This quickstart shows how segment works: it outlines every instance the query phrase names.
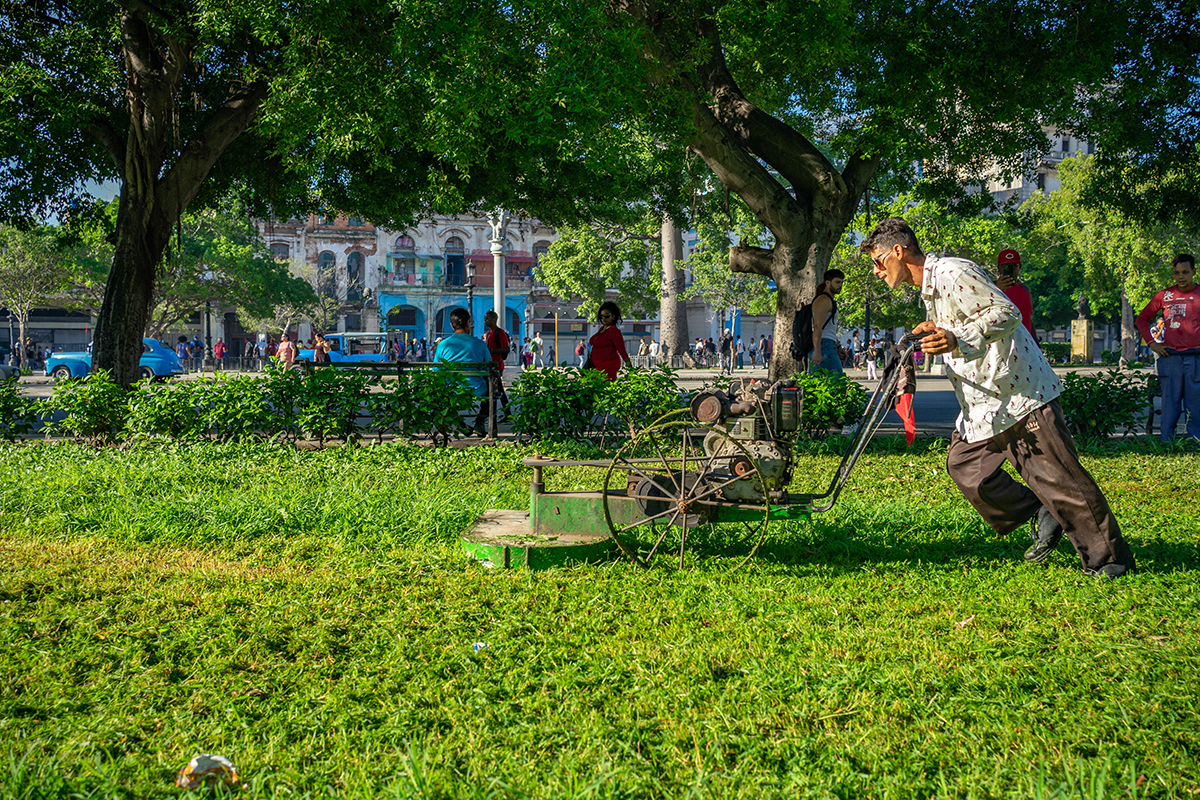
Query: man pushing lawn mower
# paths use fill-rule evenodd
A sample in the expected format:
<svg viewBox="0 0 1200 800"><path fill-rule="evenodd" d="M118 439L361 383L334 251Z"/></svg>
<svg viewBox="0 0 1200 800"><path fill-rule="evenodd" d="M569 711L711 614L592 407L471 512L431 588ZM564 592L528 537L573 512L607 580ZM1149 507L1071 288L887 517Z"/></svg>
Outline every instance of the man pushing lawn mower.
<svg viewBox="0 0 1200 800"><path fill-rule="evenodd" d="M976 264L968 260L924 254L911 228L900 217L882 220L860 247L873 261L873 273L893 288L904 282L919 287L929 318L913 330L922 335L921 348L926 355L942 354L961 409L948 450L948 472L972 506L995 531L1003 536L1030 522L1034 543L1025 554L1025 560L1036 564L1051 556L1064 534L1074 545L1087 575L1114 578L1135 572L1135 560L1103 493L1079 461L1073 440L1067 429L1058 399L1063 387L1023 324L1019 310ZM1002 468L1004 461L1010 462L1028 486L1013 480Z"/></svg>

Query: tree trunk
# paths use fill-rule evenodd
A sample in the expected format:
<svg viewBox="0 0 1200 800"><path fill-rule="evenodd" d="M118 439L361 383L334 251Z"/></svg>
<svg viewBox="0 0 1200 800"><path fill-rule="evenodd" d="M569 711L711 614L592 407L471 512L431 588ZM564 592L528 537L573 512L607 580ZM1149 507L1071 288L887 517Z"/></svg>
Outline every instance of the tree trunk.
<svg viewBox="0 0 1200 800"><path fill-rule="evenodd" d="M1124 285L1122 285L1121 294L1121 336L1120 357L1128 363L1136 360L1139 333L1136 328L1134 310L1128 298Z"/></svg>
<svg viewBox="0 0 1200 800"><path fill-rule="evenodd" d="M27 366L26 350L25 344L28 334L28 312L24 313L17 312L16 315L18 323L18 336L17 341L14 345L17 356L18 371L22 367Z"/></svg>
<svg viewBox="0 0 1200 800"><path fill-rule="evenodd" d="M129 197L130 189L128 183L122 193L117 222L117 241L103 304L96 323L92 363L98 368L109 369L114 383L130 388L138 379L142 340L146 332L157 266L168 241L170 230L150 224L148 208L153 202Z"/></svg>
<svg viewBox="0 0 1200 800"><path fill-rule="evenodd" d="M651 55L670 66L658 78L686 91L694 128L690 145L727 189L738 196L775 237L776 245L770 249L741 245L731 248L729 259L732 271L762 275L774 280L778 288L774 347L770 367L770 379L789 377L797 367L789 351L794 311L814 296L840 236L853 217L862 196L879 165L879 156L856 151L839 172L814 143L795 129L751 103L729 72L714 17L707 8L685 2L672 6L669 12L650 0L622 0L613 7L644 25L654 38Z"/></svg>
<svg viewBox="0 0 1200 800"><path fill-rule="evenodd" d="M116 125L108 121L95 125L95 134L121 172L122 184L113 261L94 337L93 368L108 369L116 383L128 388L137 380L142 343L152 300L156 270L177 221L194 198L220 155L251 125L269 89L266 79L232 83L227 101L216 107L182 144L175 105L186 95L178 90L185 75L195 67L196 49L160 24L157 14L140 5L120 11L120 21L126 81L127 129L123 142Z"/></svg>
<svg viewBox="0 0 1200 800"><path fill-rule="evenodd" d="M670 365L669 358L679 356L687 351L689 336L685 302L681 298L684 282L682 273L675 264L682 254L682 232L669 215L664 215L661 229L662 263L662 281L660 323L660 346L663 350L662 358Z"/></svg>

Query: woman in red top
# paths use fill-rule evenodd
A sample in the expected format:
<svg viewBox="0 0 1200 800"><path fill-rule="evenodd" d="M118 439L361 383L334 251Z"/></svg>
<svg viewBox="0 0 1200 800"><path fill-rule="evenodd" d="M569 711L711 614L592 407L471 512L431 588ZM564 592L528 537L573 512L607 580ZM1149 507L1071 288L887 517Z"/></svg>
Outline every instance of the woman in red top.
<svg viewBox="0 0 1200 800"><path fill-rule="evenodd" d="M622 335L617 326L621 321L621 311L615 302L607 301L600 306L597 319L601 325L601 330L590 339L592 364L597 369L606 373L610 380L614 380L623 362L629 363L630 359L626 351Z"/></svg>

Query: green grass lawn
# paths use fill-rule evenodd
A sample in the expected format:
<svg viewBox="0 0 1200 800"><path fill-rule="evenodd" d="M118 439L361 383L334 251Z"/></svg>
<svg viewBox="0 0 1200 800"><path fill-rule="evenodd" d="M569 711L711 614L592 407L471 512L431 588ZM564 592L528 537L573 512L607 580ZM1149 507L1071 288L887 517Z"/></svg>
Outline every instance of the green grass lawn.
<svg viewBox="0 0 1200 800"><path fill-rule="evenodd" d="M757 559L739 571L733 556L696 549L689 569L637 568L623 561L542 572L488 571L466 560L457 538L485 508L522 508L528 501L527 447L442 450L399 445L303 452L271 446L173 446L94 450L72 445L0 446L6 474L0 492L0 797L172 797L174 773L198 752L227 754L247 783L241 797L1098 797L1200 795L1200 463L1195 455L1108 450L1084 458L1112 501L1143 572L1112 583L1083 577L1068 543L1044 566L1023 563L1027 535L995 538L962 499L944 471L944 442L909 451L886 441L866 455L836 509L807 522L775 523ZM816 447L798 459L794 489L823 489L838 459ZM549 472L550 489L598 487L603 474L581 468Z"/></svg>

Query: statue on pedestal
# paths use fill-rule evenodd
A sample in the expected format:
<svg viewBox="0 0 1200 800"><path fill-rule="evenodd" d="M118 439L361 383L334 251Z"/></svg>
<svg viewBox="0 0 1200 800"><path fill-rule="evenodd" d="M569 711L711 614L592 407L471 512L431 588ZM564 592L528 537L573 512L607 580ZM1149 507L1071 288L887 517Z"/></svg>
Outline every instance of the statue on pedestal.
<svg viewBox="0 0 1200 800"><path fill-rule="evenodd" d="M489 241L494 243L504 241L508 238L506 229L509 222L510 218L507 212L501 209L497 209L494 213L487 218L492 231Z"/></svg>
<svg viewBox="0 0 1200 800"><path fill-rule="evenodd" d="M1090 314L1090 307L1089 302L1086 296L1081 295L1077 305L1078 320L1087 320Z"/></svg>

